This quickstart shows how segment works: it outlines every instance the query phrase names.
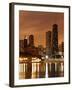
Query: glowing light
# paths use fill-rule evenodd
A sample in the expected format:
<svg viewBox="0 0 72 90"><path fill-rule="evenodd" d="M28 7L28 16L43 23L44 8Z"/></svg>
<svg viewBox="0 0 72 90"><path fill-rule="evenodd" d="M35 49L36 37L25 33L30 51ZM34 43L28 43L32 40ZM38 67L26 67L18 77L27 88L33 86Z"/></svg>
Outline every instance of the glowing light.
<svg viewBox="0 0 72 90"><path fill-rule="evenodd" d="M23 60L28 60L28 58L23 58Z"/></svg>
<svg viewBox="0 0 72 90"><path fill-rule="evenodd" d="M63 59L63 56L60 57Z"/></svg>
<svg viewBox="0 0 72 90"><path fill-rule="evenodd" d="M19 59L20 61L27 60L28 60L28 58L20 57Z"/></svg>
<svg viewBox="0 0 72 90"><path fill-rule="evenodd" d="M47 54L45 58L48 59L49 58Z"/></svg>
<svg viewBox="0 0 72 90"><path fill-rule="evenodd" d="M40 57L43 59L45 59L45 57Z"/></svg>
<svg viewBox="0 0 72 90"><path fill-rule="evenodd" d="M34 60L31 61L34 62L40 62L42 60L38 58Z"/></svg>
<svg viewBox="0 0 72 90"><path fill-rule="evenodd" d="M38 58L34 57L31 59L34 60Z"/></svg>
<svg viewBox="0 0 72 90"><path fill-rule="evenodd" d="M20 57L19 60L22 61L24 59Z"/></svg>

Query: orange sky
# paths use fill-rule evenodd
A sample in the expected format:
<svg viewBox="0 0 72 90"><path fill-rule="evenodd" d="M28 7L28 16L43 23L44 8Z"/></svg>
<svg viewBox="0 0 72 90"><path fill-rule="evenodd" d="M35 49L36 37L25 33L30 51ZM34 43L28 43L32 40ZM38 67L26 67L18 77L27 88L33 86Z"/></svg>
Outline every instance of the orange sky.
<svg viewBox="0 0 72 90"><path fill-rule="evenodd" d="M19 34L20 40L25 38L23 37L26 35L28 35L33 34L34 36L34 42L35 46L42 45L45 47L46 45L46 32L50 30L51 32L52 30L52 25L54 24L58 24L58 40L60 44L63 40L64 42L64 14L62 13L57 13L45 12L41 12L27 11L20 11L19 16L19 25L20 33Z"/></svg>

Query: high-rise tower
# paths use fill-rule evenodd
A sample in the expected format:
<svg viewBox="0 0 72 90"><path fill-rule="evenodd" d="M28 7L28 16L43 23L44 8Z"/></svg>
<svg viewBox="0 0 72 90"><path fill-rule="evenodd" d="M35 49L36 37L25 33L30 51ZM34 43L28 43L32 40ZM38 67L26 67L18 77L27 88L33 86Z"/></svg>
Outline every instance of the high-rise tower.
<svg viewBox="0 0 72 90"><path fill-rule="evenodd" d="M28 45L27 44L27 39L24 39L24 47L25 49Z"/></svg>
<svg viewBox="0 0 72 90"><path fill-rule="evenodd" d="M32 46L30 47L34 46L34 37L35 36L31 35L29 37L29 46Z"/></svg>
<svg viewBox="0 0 72 90"><path fill-rule="evenodd" d="M56 24L53 25L52 34L52 54L54 54L54 55L58 53L58 25Z"/></svg>
<svg viewBox="0 0 72 90"><path fill-rule="evenodd" d="M51 54L51 31L47 31L49 32L46 32L46 54L50 56Z"/></svg>

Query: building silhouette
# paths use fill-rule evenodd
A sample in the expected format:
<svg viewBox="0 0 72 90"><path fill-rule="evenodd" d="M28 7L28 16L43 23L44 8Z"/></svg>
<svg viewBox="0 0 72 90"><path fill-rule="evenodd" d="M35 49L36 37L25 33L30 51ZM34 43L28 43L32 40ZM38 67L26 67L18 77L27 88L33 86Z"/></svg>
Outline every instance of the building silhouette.
<svg viewBox="0 0 72 90"><path fill-rule="evenodd" d="M51 31L47 31L49 32L46 32L46 53L49 57L51 54Z"/></svg>
<svg viewBox="0 0 72 90"><path fill-rule="evenodd" d="M62 42L59 46L59 52L62 53L60 54L64 56L64 42Z"/></svg>
<svg viewBox="0 0 72 90"><path fill-rule="evenodd" d="M54 55L58 53L58 25L56 24L53 25L52 34L52 54Z"/></svg>
<svg viewBox="0 0 72 90"><path fill-rule="evenodd" d="M29 37L29 46L32 46L30 47L34 46L34 37L35 36L31 35Z"/></svg>
<svg viewBox="0 0 72 90"><path fill-rule="evenodd" d="M24 52L24 40L19 40L19 50L20 52Z"/></svg>
<svg viewBox="0 0 72 90"><path fill-rule="evenodd" d="M27 39L24 39L24 48L28 48L26 47L28 46Z"/></svg>

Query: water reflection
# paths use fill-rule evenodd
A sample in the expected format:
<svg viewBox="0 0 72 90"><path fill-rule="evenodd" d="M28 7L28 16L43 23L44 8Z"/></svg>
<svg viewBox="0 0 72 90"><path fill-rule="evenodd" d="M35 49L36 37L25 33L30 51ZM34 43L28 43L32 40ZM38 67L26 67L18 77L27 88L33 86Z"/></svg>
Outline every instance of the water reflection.
<svg viewBox="0 0 72 90"><path fill-rule="evenodd" d="M44 78L57 77L63 77L64 75L64 66L63 62L58 61L60 62L54 62L50 61L52 62L47 61L43 60L45 61L38 61L40 62L34 61L32 63L32 60L28 61L23 61L19 63L19 79L28 79L33 78L31 79L36 78Z"/></svg>

